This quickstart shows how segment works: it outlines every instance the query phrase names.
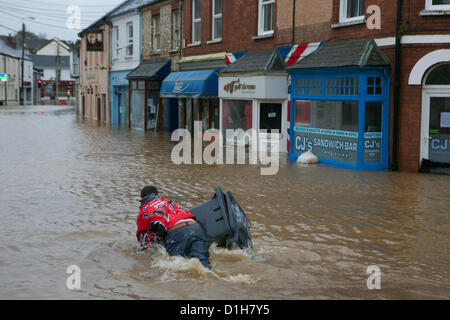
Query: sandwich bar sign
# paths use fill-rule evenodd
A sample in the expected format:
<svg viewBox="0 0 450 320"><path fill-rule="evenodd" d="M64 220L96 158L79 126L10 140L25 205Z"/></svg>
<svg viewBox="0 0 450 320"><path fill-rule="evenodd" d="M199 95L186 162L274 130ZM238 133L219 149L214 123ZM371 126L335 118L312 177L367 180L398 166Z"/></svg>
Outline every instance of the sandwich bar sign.
<svg viewBox="0 0 450 320"><path fill-rule="evenodd" d="M295 127L294 132L294 152L299 153L310 151L317 156L320 157L332 160L355 164L357 163L358 145L358 133L333 130L311 128Z"/></svg>
<svg viewBox="0 0 450 320"><path fill-rule="evenodd" d="M0 73L0 81L3 82L7 82L8 80L8 75L5 73Z"/></svg>

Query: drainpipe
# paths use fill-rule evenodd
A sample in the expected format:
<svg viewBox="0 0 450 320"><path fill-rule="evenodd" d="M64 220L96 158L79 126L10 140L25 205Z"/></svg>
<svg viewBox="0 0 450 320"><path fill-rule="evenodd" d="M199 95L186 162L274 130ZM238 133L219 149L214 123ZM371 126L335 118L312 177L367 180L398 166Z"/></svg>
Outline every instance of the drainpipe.
<svg viewBox="0 0 450 320"><path fill-rule="evenodd" d="M292 45L295 45L295 18L296 4L296 0L293 0L293 4L292 21Z"/></svg>
<svg viewBox="0 0 450 320"><path fill-rule="evenodd" d="M396 32L395 49L395 55L394 78L394 84L393 125L392 157L391 169L394 171L398 171L398 140L399 132L398 134L399 110L400 81L400 72L401 50L401 41L402 35L404 31L401 25L401 18L402 0L397 0Z"/></svg>
<svg viewBox="0 0 450 320"><path fill-rule="evenodd" d="M179 34L179 59L181 60L182 56L183 42L184 44L183 37L183 27L184 23L183 22L184 10L183 5L183 1L180 1L179 4L179 27L180 25Z"/></svg>

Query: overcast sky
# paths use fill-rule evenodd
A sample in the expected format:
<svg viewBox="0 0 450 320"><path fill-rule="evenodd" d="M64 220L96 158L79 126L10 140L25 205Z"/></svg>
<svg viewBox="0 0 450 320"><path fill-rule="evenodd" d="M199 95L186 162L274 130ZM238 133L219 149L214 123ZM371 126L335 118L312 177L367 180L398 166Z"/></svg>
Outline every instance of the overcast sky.
<svg viewBox="0 0 450 320"><path fill-rule="evenodd" d="M74 41L78 38L77 34L83 29L100 18L106 13L113 8L125 0L12 0L0 0L0 34L3 35L13 34L22 28L22 22L24 22L27 30L37 34L45 34L48 39L55 37L64 40L69 40ZM76 17L77 7L80 11L80 29L70 29L68 26L68 19L70 28L77 28L77 20L72 17ZM69 13L67 12L69 8L71 9Z"/></svg>

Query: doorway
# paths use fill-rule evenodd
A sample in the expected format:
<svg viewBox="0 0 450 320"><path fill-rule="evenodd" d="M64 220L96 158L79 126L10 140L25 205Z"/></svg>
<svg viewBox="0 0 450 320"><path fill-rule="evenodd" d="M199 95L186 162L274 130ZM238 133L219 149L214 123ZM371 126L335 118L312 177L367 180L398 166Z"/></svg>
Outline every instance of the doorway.
<svg viewBox="0 0 450 320"><path fill-rule="evenodd" d="M435 163L450 164L450 63L439 65L431 70L426 77L423 88L422 107L421 140L420 156L421 160L425 159Z"/></svg>
<svg viewBox="0 0 450 320"><path fill-rule="evenodd" d="M286 147L283 140L282 126L283 112L283 103L265 103L259 103L259 123L258 127L259 135L259 148L262 150L266 150L268 145L271 143L271 139L270 135L275 135L278 146L278 151L284 151Z"/></svg>

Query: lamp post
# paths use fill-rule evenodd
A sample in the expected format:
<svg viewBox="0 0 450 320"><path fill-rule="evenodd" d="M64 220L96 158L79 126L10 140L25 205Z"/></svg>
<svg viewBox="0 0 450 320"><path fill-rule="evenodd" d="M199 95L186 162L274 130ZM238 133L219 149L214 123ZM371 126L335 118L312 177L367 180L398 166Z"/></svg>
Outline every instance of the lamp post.
<svg viewBox="0 0 450 320"><path fill-rule="evenodd" d="M20 105L24 105L24 60L25 37L25 26L24 19L26 18L23 18L22 29L22 48L21 67L21 76L20 95ZM35 20L35 18L33 17L28 17L28 19Z"/></svg>

